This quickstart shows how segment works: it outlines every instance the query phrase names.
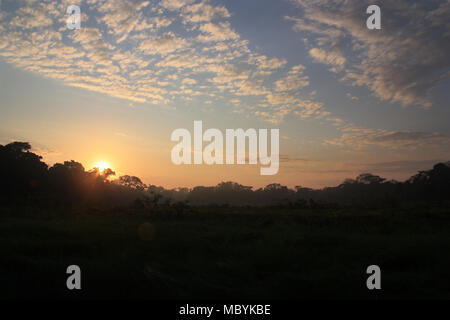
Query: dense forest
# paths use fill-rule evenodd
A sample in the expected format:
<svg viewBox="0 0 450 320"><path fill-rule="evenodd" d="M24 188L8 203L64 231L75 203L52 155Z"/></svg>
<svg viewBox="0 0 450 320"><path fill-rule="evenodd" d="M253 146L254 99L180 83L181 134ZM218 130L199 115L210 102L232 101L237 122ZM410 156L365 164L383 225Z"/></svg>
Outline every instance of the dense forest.
<svg viewBox="0 0 450 320"><path fill-rule="evenodd" d="M297 186L294 190L276 183L257 189L234 182L222 182L213 187L198 186L191 189L186 188L166 189L157 186L144 184L139 177L124 175L113 180L115 174L110 168L101 172L96 168L86 171L82 164L72 160L54 164L50 167L42 161L42 157L32 152L30 143L24 142L13 142L5 145L0 145L0 200L4 203L28 203L46 205L75 205L80 204L156 206L161 205L179 207L190 205L245 206L271 206L295 208L305 208L362 205L373 206L394 207L402 203L429 204L436 206L447 206L450 198L450 162L436 164L431 170L421 171L404 182L389 180L366 172L353 179L347 179L341 184L335 187L328 187L318 190Z"/></svg>
<svg viewBox="0 0 450 320"><path fill-rule="evenodd" d="M430 170L420 172L404 182L388 181L378 176L366 173L345 181L338 186L316 190L300 187L293 189L277 184L258 189L232 182L223 182L213 187L180 188L171 190L145 184L137 177L127 175L116 177L112 170L86 170L79 162L69 161L48 166L32 150L29 143L15 142L0 147L0 244L2 293L0 299L31 298L85 299L126 298L148 299L281 298L289 299L314 298L450 298L450 284L448 272L450 266L450 216L449 212L450 164L438 163ZM366 286L366 267L376 264L383 270L382 290L368 290ZM67 290L67 267L74 264L82 268L82 290Z"/></svg>

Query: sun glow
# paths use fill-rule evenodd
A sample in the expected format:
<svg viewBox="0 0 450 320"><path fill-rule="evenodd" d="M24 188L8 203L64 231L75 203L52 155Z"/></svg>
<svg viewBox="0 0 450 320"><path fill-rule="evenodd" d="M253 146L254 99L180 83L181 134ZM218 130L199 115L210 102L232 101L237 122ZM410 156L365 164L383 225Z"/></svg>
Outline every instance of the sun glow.
<svg viewBox="0 0 450 320"><path fill-rule="evenodd" d="M97 162L94 166L95 168L99 168L98 169L101 174L106 169L111 168L110 164L109 163L104 161L99 161L101 162Z"/></svg>

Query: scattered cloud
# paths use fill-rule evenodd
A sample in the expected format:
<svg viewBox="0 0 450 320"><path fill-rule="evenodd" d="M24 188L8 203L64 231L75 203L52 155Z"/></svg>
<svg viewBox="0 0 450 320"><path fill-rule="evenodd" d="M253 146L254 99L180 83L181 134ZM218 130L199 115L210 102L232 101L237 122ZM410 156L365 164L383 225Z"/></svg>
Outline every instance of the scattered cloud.
<svg viewBox="0 0 450 320"><path fill-rule="evenodd" d="M286 69L287 61L284 57L270 57L250 49L248 40L242 39L229 20L231 14L224 5L214 5L207 1L163 0L159 2L128 0L88 0L88 6L83 7L82 29L69 31L65 26L68 1L58 2L28 1L18 9L11 5L7 11L2 11L2 27L5 31L0 33L0 57L16 66L63 82L67 85L97 92L137 103L146 103L164 105L173 105L176 99L188 101L198 98L202 101L230 102L235 105L245 96L255 99L255 106L244 112L253 112L260 108L266 109L257 114L269 121L280 121L296 108L295 104L300 102L297 90L310 84L304 66L292 66ZM81 4L76 1L69 4ZM277 76L272 75L277 70Z"/></svg>
<svg viewBox="0 0 450 320"><path fill-rule="evenodd" d="M373 145L389 148L414 148L448 143L448 137L435 133L409 132L359 128L344 120L331 114L313 93L308 94L303 91L310 86L310 76L304 65L292 65L283 57L264 54L253 48L231 24L231 14L224 5L214 5L207 1L163 0L159 2L128 0L97 1L89 0L82 30L66 30L65 25L67 2L28 1L20 7L11 6L0 12L0 57L15 66L62 82L67 85L97 92L130 101L165 106L176 106L176 100L186 102L198 99L202 104L220 103L234 106L232 112L244 114L278 124L291 114L301 120L316 119L325 121L341 133L340 137L327 139L325 144L358 149ZM365 28L365 3L354 0L340 1L309 0L297 2L304 14L299 17L286 17L295 31L303 34L311 61L326 65L343 80L357 86L366 86L381 99L404 104L421 104L429 108L431 104L427 96L430 90L449 77L450 62L448 58L450 29L448 4L438 0L428 4L433 10L428 10L425 4L410 5L411 1L401 0L383 5L383 29L375 31ZM359 98L347 93L348 99L355 100Z"/></svg>
<svg viewBox="0 0 450 320"><path fill-rule="evenodd" d="M189 23L209 22L211 21L230 17L229 11L223 6L213 6L206 2L202 2L194 4L184 7L182 11L183 11L182 15L185 23L191 22Z"/></svg>
<svg viewBox="0 0 450 320"><path fill-rule="evenodd" d="M185 48L188 46L187 41L181 38L176 37L173 32L169 32L161 36L152 39L141 41L139 48L146 54L152 54L152 55L156 54L165 55L183 48Z"/></svg>
<svg viewBox="0 0 450 320"><path fill-rule="evenodd" d="M405 106L413 104L430 107L431 103L428 97L430 90L450 77L448 53L450 49L450 24L448 19L450 12L448 0L418 2L410 0L386 1L382 2L382 30L370 30L366 28L365 21L368 17L365 10L370 3L366 1L354 0L341 1L321 0L311 0L303 1L297 0L297 4L301 7L303 14L299 17L285 17L289 21L294 22L293 29L305 35L314 45L308 52L315 61L331 66L332 71L343 73L343 79L357 86L367 86L379 99L400 103Z"/></svg>
<svg viewBox="0 0 450 320"><path fill-rule="evenodd" d="M282 91L280 92L297 90L297 89L308 86L309 84L308 76L302 74L306 67L298 65L291 68L292 69L288 72L288 76L275 82L276 87L276 91Z"/></svg>
<svg viewBox="0 0 450 320"><path fill-rule="evenodd" d="M341 53L335 52L328 52L324 50L317 48L313 48L309 50L309 54L315 61L335 67L335 68L331 70L341 71L344 66L346 61L346 59Z"/></svg>
<svg viewBox="0 0 450 320"><path fill-rule="evenodd" d="M195 0L163 0L159 3L161 7L162 7L169 10L177 10L188 4L193 2Z"/></svg>
<svg viewBox="0 0 450 320"><path fill-rule="evenodd" d="M343 133L340 137L328 140L326 140L324 144L355 149L364 149L371 146L376 146L394 149L405 149L416 150L422 148L439 148L446 151L450 151L450 137L436 132L422 132L396 131L377 129L372 129L357 127L348 127L342 129Z"/></svg>
<svg viewBox="0 0 450 320"><path fill-rule="evenodd" d="M205 23L198 28L203 32L197 38L197 40L202 42L221 41L239 39L239 35L233 30L232 30L229 22L222 22L217 24L213 23Z"/></svg>
<svg viewBox="0 0 450 320"><path fill-rule="evenodd" d="M346 95L349 99L354 100L359 100L359 98L355 96L351 95L353 94L347 93L346 94Z"/></svg>

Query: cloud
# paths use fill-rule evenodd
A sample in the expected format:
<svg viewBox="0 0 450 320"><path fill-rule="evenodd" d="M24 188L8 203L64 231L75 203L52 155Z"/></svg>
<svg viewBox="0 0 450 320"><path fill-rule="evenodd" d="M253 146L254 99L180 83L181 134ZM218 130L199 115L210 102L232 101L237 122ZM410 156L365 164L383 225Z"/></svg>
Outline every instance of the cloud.
<svg viewBox="0 0 450 320"><path fill-rule="evenodd" d="M310 100L304 100L299 102L296 106L297 107L294 113L298 116L303 119L311 117L321 118L330 114L329 112L325 111L323 107L323 103L317 102Z"/></svg>
<svg viewBox="0 0 450 320"><path fill-rule="evenodd" d="M206 1L199 2L172 0L161 1L158 5L149 1L127 0L96 1L88 0L88 6L84 7L81 30L68 30L65 25L67 17L65 10L71 2L48 2L30 1L18 8L11 7L2 19L0 38L0 56L9 63L47 78L57 79L66 85L93 91L134 102L167 105L173 105L177 99L184 101L194 100L237 105L239 100L239 111L235 108L231 112L242 112L252 117L256 116L273 123L278 123L291 113L303 118L323 117L326 112L320 103L300 98L300 90L310 84L305 67L301 65L286 67L288 63L285 58L277 56L270 57L249 48L249 41L242 38L232 26L229 19L231 15L224 5L213 5ZM27 25L26 19L31 17L38 18L44 23ZM251 105L246 104L251 97Z"/></svg>
<svg viewBox="0 0 450 320"><path fill-rule="evenodd" d="M181 38L177 38L171 31L161 36L151 39L142 41L139 47L144 53L149 54L156 54L165 55L183 48L187 48L187 41Z"/></svg>
<svg viewBox="0 0 450 320"><path fill-rule="evenodd" d="M264 95L268 93L268 89L261 85L262 81L262 80L251 79L251 80L245 79L247 80L236 81L234 84L235 88L237 88L236 95L241 96L255 96Z"/></svg>
<svg viewBox="0 0 450 320"><path fill-rule="evenodd" d="M296 65L298 66L293 66L286 77L275 82L276 88L275 90L283 92L286 91L292 91L309 85L309 80L308 76L302 74L305 69L304 65Z"/></svg>
<svg viewBox="0 0 450 320"><path fill-rule="evenodd" d="M197 83L198 82L194 79L190 78L186 78L182 80L183 85L184 84L193 85Z"/></svg>
<svg viewBox="0 0 450 320"><path fill-rule="evenodd" d="M351 95L353 94L347 93L346 94L346 95L349 99L354 100L359 100L359 98L355 96Z"/></svg>
<svg viewBox="0 0 450 320"><path fill-rule="evenodd" d="M258 68L263 69L278 69L282 67L287 63L287 59L281 59L275 58L269 59L265 56L261 55L257 56L254 56L250 57L248 61L250 64L254 64L258 66Z"/></svg>
<svg viewBox="0 0 450 320"><path fill-rule="evenodd" d="M339 69L332 69L335 70L342 70L346 61L346 58L341 55L340 53L334 52L327 52L324 50L317 48L313 48L309 50L309 55L316 61L325 64L331 65L336 67Z"/></svg>
<svg viewBox="0 0 450 320"><path fill-rule="evenodd" d="M302 8L303 16L285 18L294 22L293 29L297 32L303 33L315 46L308 51L314 60L331 66L333 72L343 72L343 79L357 86L367 86L379 99L409 105L413 104L430 107L431 103L428 98L429 91L450 77L448 55L450 51L450 7L446 0L417 2L410 0L386 1L382 2L382 30L370 30L366 28L365 21L368 16L364 11L371 2L356 0L341 1L317 0L298 1L298 5Z"/></svg>
<svg viewBox="0 0 450 320"><path fill-rule="evenodd" d="M239 35L235 31L231 29L229 22L222 22L217 24L213 23L205 23L198 28L204 33L197 36L197 40L202 42L221 41L231 40L235 39L239 39Z"/></svg>
<svg viewBox="0 0 450 320"><path fill-rule="evenodd" d="M162 7L169 10L177 10L188 4L192 3L195 0L163 0L159 3L161 7Z"/></svg>
<svg viewBox="0 0 450 320"><path fill-rule="evenodd" d="M448 161L447 159L433 159L429 160L398 160L394 161L382 162L368 163L363 165L366 172L390 172L394 173L403 172L416 172L420 170L428 170L438 163Z"/></svg>
<svg viewBox="0 0 450 320"><path fill-rule="evenodd" d="M169 54L164 60L160 61L155 65L158 67L170 67L178 69L186 69L196 67L202 64L203 60L201 57L194 56L188 53L178 53L176 54Z"/></svg>
<svg viewBox="0 0 450 320"><path fill-rule="evenodd" d="M95 63L107 64L111 64L110 57L110 53L114 48L113 46L105 42L101 33L98 29L92 28L83 28L80 32L76 32L71 37L75 43L80 43L84 48L87 52L87 56Z"/></svg>
<svg viewBox="0 0 450 320"><path fill-rule="evenodd" d="M217 74L211 80L211 82L218 83L229 83L235 80L246 79L248 78L249 74L248 70L240 69L231 64L225 65L212 64L207 66L204 70L210 72Z"/></svg>
<svg viewBox="0 0 450 320"><path fill-rule="evenodd" d="M284 105L295 103L297 100L294 95L287 93L277 93L275 94L271 92L270 91L267 95L267 101L272 105L277 105L286 104Z"/></svg>
<svg viewBox="0 0 450 320"><path fill-rule="evenodd" d="M374 161L370 162L362 160L355 160L345 161L333 159L305 158L288 155L280 155L280 162L283 162L283 168L289 169L293 172L298 173L314 174L314 179L317 179L317 174L333 174L333 179L340 179L334 183L342 181L352 175L356 176L363 172L368 172L379 175L386 178L390 177L401 181L407 179L412 175L416 173L420 170L429 170L434 164L447 161L444 159L434 158L419 160L410 160L403 156L404 159L391 161ZM339 174L339 178L334 175Z"/></svg>
<svg viewBox="0 0 450 320"><path fill-rule="evenodd" d="M230 14L227 9L223 6L213 6L206 2L200 2L183 8L183 14L182 14L185 23L190 22L190 23L209 22L213 20L216 20L230 17Z"/></svg>
<svg viewBox="0 0 450 320"><path fill-rule="evenodd" d="M423 132L401 131L397 131L378 129L372 129L357 127L347 127L342 129L343 133L340 137L328 140L325 141L325 144L349 148L356 149L364 149L370 146L376 146L393 149L403 149L416 150L420 148L438 148L444 150L450 151L450 137L436 132Z"/></svg>
<svg viewBox="0 0 450 320"><path fill-rule="evenodd" d="M104 14L98 20L106 24L112 33L119 37L118 41L119 43L125 40L128 36L138 25L142 23L142 15L141 10L149 5L150 1L141 1L119 0L110 0L101 4L97 9Z"/></svg>
<svg viewBox="0 0 450 320"><path fill-rule="evenodd" d="M10 22L11 26L24 29L31 29L36 27L49 26L53 24L53 21L49 15L48 11L47 11L43 5L38 8L24 7L19 8L18 13Z"/></svg>

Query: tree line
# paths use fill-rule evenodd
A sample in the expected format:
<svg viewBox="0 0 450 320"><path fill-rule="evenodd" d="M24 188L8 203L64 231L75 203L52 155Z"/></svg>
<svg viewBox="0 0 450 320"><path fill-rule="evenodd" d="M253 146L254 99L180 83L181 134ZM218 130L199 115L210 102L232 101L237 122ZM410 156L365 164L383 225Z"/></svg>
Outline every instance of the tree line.
<svg viewBox="0 0 450 320"><path fill-rule="evenodd" d="M168 189L143 183L139 177L126 175L111 179L116 174L110 169L106 169L101 172L96 168L87 171L81 163L72 160L54 164L50 167L42 161L42 157L32 152L30 143L25 142L14 142L0 146L0 202L5 203L20 203L29 202L41 204L68 205L86 204L109 205L133 204L146 207L169 206L181 211L187 204L199 206L203 205L230 206L272 206L292 208L312 208L339 205L371 205L396 206L401 203L423 203L448 206L450 197L450 162L435 164L432 169L420 172L403 182L387 179L365 172L354 179L347 179L339 185L316 190L300 186L292 189L277 183L270 184L263 188L256 189L233 182L222 182L215 186L199 186L192 188L182 188Z"/></svg>

